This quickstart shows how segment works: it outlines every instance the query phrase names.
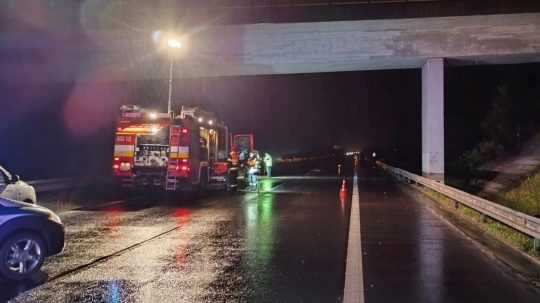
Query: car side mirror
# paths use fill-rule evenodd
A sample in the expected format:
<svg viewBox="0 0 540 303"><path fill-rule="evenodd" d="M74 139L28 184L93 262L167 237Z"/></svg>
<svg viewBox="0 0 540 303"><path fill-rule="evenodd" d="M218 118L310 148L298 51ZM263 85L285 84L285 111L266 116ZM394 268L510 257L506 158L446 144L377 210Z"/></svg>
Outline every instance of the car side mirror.
<svg viewBox="0 0 540 303"><path fill-rule="evenodd" d="M15 183L21 180L19 175L13 175L11 182L14 183Z"/></svg>

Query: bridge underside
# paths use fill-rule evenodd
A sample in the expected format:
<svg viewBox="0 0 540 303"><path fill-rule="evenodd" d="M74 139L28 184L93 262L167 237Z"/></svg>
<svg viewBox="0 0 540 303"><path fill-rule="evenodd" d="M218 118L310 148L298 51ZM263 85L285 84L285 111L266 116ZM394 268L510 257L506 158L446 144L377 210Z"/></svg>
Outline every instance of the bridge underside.
<svg viewBox="0 0 540 303"><path fill-rule="evenodd" d="M533 62L540 62L540 13L493 15L381 20L238 25L200 28L186 35L188 48L179 55L177 60L181 65L174 77L205 77L251 75L309 73L368 70L421 68L429 58L444 58L449 64L503 64ZM157 52L150 33L136 31L100 32L88 30L86 40L70 37L69 33L49 33L41 35L18 33L0 33L0 52L13 52L36 51L42 54L41 67L48 57L54 66L49 74L43 77L46 81L72 81L73 77L92 69L113 73L116 79L168 79L168 68L158 68L166 54ZM18 62L2 62L2 68L18 72ZM6 81L17 79L11 72ZM41 80L35 77L21 77L35 81Z"/></svg>
<svg viewBox="0 0 540 303"><path fill-rule="evenodd" d="M421 68L428 58L445 58L456 64L502 64L540 61L540 14L517 14L513 15L494 15L392 20L328 22L314 23L270 24L247 25L208 30L192 37L193 45L191 52L195 57L187 56L185 61L186 73L192 76L200 76L277 74L413 68Z"/></svg>

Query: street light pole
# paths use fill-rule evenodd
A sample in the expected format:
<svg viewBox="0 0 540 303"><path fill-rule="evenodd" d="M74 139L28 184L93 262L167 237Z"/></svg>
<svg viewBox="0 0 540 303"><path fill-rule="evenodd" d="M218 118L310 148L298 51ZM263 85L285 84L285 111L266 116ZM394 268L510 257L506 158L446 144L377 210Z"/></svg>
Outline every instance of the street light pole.
<svg viewBox="0 0 540 303"><path fill-rule="evenodd" d="M173 74L175 51L182 48L183 47L183 43L179 40L173 37L172 37L167 40L166 39L166 44L168 47L170 54L169 77L169 88L168 95L167 112L170 116L172 112L172 98L173 78Z"/></svg>
<svg viewBox="0 0 540 303"><path fill-rule="evenodd" d="M169 83L168 98L167 113L170 115L172 111L172 98L173 78L173 72L174 60L174 56L175 55L171 54L170 59L169 78Z"/></svg>

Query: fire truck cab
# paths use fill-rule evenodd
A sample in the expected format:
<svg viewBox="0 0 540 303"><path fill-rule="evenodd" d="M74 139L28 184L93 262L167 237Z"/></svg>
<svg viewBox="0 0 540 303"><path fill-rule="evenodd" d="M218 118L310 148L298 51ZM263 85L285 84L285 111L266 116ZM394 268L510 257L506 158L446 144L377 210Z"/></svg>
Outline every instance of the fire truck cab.
<svg viewBox="0 0 540 303"><path fill-rule="evenodd" d="M173 191L197 192L208 188L225 189L230 184L229 180L230 166L227 160L229 153L229 138L228 127L213 114L194 107L182 107L180 114L170 113L161 113L142 108L135 105L126 105L121 108L120 118L117 125L112 168L114 176L118 178L122 187L138 189L143 188L154 188Z"/></svg>

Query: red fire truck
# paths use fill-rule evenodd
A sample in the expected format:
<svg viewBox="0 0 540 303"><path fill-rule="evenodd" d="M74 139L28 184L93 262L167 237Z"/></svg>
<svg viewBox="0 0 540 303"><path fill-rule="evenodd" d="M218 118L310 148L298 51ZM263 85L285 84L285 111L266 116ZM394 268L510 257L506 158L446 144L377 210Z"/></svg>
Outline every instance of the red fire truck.
<svg viewBox="0 0 540 303"><path fill-rule="evenodd" d="M161 113L142 108L135 105L122 106L116 132L113 161L113 175L118 178L122 187L138 189L145 188L156 188L168 191L191 192L203 191L208 188L221 189L234 189L237 185L238 176L241 175L241 162L230 159L229 147L236 151L240 149L245 153L247 145L248 152L253 149L253 135L242 135L230 136L228 127L213 114L202 110L196 107L182 107L180 114L170 113Z"/></svg>

